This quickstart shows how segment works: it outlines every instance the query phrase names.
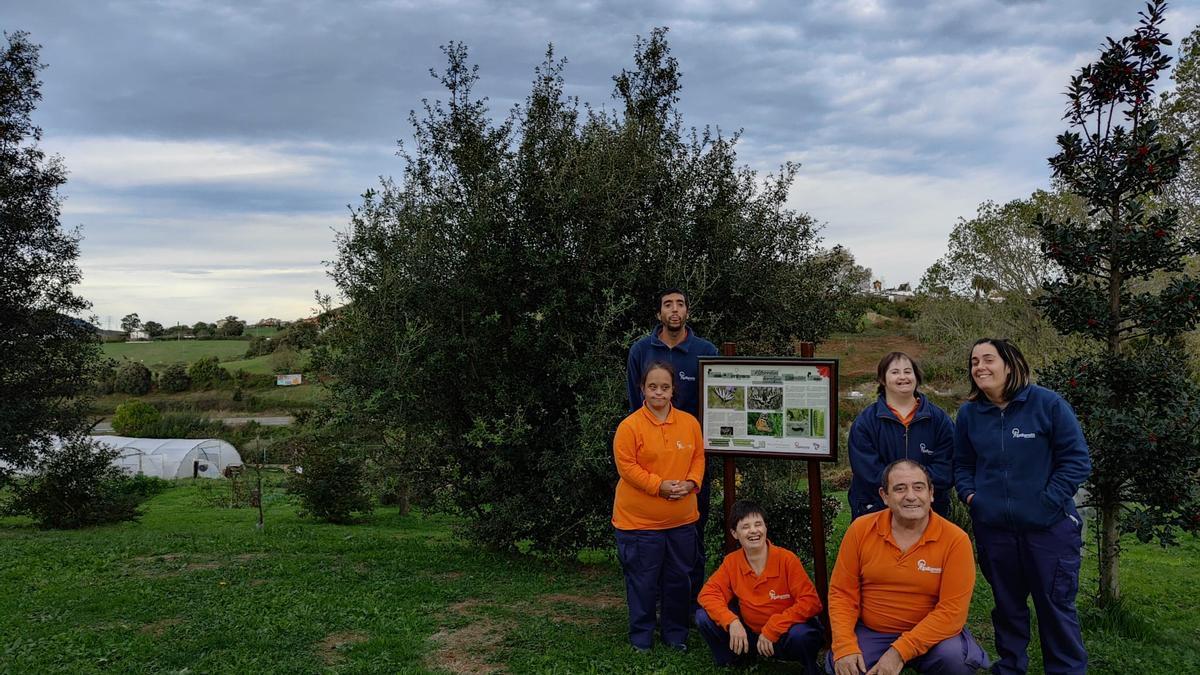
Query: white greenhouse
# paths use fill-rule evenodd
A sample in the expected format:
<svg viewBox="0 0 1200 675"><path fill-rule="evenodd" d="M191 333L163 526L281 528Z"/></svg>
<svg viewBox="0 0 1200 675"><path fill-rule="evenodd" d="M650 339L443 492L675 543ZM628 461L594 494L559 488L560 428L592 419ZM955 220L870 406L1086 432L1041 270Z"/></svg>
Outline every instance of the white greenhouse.
<svg viewBox="0 0 1200 675"><path fill-rule="evenodd" d="M227 466L242 464L242 459L234 446L220 439L159 439L110 436L95 436L91 439L117 449L121 452L113 462L131 474L140 474L167 479L189 478L195 475L206 478L222 478Z"/></svg>

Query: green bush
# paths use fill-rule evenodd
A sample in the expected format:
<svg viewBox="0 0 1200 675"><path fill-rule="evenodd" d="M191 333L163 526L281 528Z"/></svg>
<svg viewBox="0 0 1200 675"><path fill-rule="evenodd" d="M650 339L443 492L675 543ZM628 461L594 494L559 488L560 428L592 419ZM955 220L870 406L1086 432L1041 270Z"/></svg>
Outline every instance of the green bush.
<svg viewBox="0 0 1200 675"><path fill-rule="evenodd" d="M219 359L215 356L201 358L193 363L188 369L188 373L194 387L211 388L217 386L230 376L220 365Z"/></svg>
<svg viewBox="0 0 1200 675"><path fill-rule="evenodd" d="M271 354L279 343L277 341L265 336L258 335L251 338L244 357L248 359Z"/></svg>
<svg viewBox="0 0 1200 675"><path fill-rule="evenodd" d="M149 392L152 384L152 375L150 370L140 362L126 361L115 370L114 389L118 392L135 395L142 395Z"/></svg>
<svg viewBox="0 0 1200 675"><path fill-rule="evenodd" d="M119 451L90 442L85 436L66 441L62 446L44 456L33 476L14 483L12 500L3 509L8 514L30 516L41 528L72 529L97 524L137 519L141 514L136 507L150 484L145 481L132 479L111 463Z"/></svg>
<svg viewBox="0 0 1200 675"><path fill-rule="evenodd" d="M162 372L159 377L159 388L163 391L173 393L185 391L191 386L191 377L189 376L186 364L178 362L169 365Z"/></svg>
<svg viewBox="0 0 1200 675"><path fill-rule="evenodd" d="M302 508L302 515L310 515L319 520L335 523L350 523L374 510L374 502L368 486L366 461L364 457L354 449L346 448L319 437L297 438L294 444L301 446L296 471L288 480L287 490L299 498Z"/></svg>
<svg viewBox="0 0 1200 675"><path fill-rule="evenodd" d="M104 359L96 365L92 377L91 389L95 394L104 395L111 394L116 391L116 384L117 362L112 359Z"/></svg>
<svg viewBox="0 0 1200 675"><path fill-rule="evenodd" d="M155 437L150 433L161 420L161 413L150 404L134 399L121 404L117 407L112 422L113 430L119 435L137 437Z"/></svg>

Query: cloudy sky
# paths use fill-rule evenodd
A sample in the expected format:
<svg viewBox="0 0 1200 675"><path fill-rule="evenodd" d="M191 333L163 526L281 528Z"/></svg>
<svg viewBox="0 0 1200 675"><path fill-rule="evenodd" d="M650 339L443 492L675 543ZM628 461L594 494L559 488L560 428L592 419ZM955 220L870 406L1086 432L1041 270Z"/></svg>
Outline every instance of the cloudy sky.
<svg viewBox="0 0 1200 675"><path fill-rule="evenodd" d="M943 253L949 229L984 200L1009 201L1046 185L1054 136L1062 130L1063 91L1072 72L1094 57L1104 37L1127 34L1142 3L1131 0L1009 0L549 1L413 0L264 2L211 0L110 1L21 0L6 2L0 28L27 30L42 47L44 100L37 114L46 148L61 155L70 171L63 224L82 227L83 291L103 325L129 312L167 324L225 317L293 319L311 313L313 291L336 292L321 264L334 256L333 236L362 192L402 169L394 143L409 136L407 112L440 93L428 70L443 64L439 45L463 40L481 69L480 91L499 115L524 97L548 42L567 60L567 92L595 105L611 105L611 75L631 65L634 37L664 25L683 74L684 123L743 130L742 161L765 172L790 159L802 165L790 202L825 224L824 241L843 244L889 285L918 280L925 268ZM1178 40L1200 22L1200 0L1175 0L1166 29Z"/></svg>

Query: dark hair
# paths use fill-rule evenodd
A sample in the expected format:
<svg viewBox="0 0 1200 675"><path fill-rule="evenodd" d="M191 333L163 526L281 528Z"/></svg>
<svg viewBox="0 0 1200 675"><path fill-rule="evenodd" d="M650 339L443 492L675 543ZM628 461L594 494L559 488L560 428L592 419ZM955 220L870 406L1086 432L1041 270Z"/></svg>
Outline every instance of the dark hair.
<svg viewBox="0 0 1200 675"><path fill-rule="evenodd" d="M902 358L909 360L912 365L914 375L916 379L916 385L914 392L923 384L924 378L923 372L918 362L913 358L904 352L898 351L894 351L885 355L880 361L877 367L877 395L884 395L886 389L885 384L887 371L894 362Z"/></svg>
<svg viewBox="0 0 1200 675"><path fill-rule="evenodd" d="M999 338L981 338L973 344L967 358L968 379L971 388L967 398L971 402L986 396L975 382L972 373L972 356L974 348L982 344L991 344L996 350L1000 358L1010 371L1006 379L1004 388L1002 392L1003 400L1008 401L1022 389L1030 383L1030 369L1027 361L1019 349L1010 340Z"/></svg>
<svg viewBox="0 0 1200 675"><path fill-rule="evenodd" d="M762 517L765 525L767 520L763 510L757 503L749 500L738 500L732 505L729 530L736 530L738 524L746 518L756 515Z"/></svg>
<svg viewBox="0 0 1200 675"><path fill-rule="evenodd" d="M657 297L655 305L655 313L661 308L663 298L668 295L675 294L683 295L685 307L688 305L688 294L683 290L676 287L668 287L661 290L657 293Z"/></svg>
<svg viewBox="0 0 1200 675"><path fill-rule="evenodd" d="M882 473L881 479L882 483L880 487L887 493L889 487L890 475L894 470L903 466L908 466L920 469L925 476L928 486L932 491L932 478L927 468L918 462L910 459L899 459L892 462L886 466Z"/></svg>
<svg viewBox="0 0 1200 675"><path fill-rule="evenodd" d="M642 374L640 379L639 386L644 387L646 383L649 373L657 369L661 369L667 371L671 377L673 392L677 385L676 375L672 365L663 361L655 361L648 366Z"/></svg>

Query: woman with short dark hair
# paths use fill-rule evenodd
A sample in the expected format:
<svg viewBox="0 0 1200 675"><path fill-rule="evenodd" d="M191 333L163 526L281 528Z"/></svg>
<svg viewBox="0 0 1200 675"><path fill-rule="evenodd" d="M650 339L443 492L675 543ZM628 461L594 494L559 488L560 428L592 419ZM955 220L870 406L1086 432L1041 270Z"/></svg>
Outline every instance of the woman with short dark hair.
<svg viewBox="0 0 1200 675"><path fill-rule="evenodd" d="M1071 406L1059 394L1030 382L1030 368L1021 351L1007 339L983 338L974 343L967 363L971 388L968 401L960 407L956 423L954 471L957 494L970 508L981 570L993 591L995 606L992 617L999 660L992 669L997 673L1024 673L1028 665L1027 648L1030 636L1030 618L1026 600L1032 595L1037 615L1045 673L1084 673L1088 662L1075 606L1081 558L1081 523L1073 497L1092 469L1088 449L1079 423Z"/></svg>
<svg viewBox="0 0 1200 675"><path fill-rule="evenodd" d="M853 518L882 510L885 506L879 494L883 469L895 460L910 459L921 464L931 476L933 483L933 508L939 515L948 516L954 434L953 423L945 412L918 391L923 381L923 373L918 363L906 353L897 351L885 355L877 365L877 401L862 411L852 424L849 436L849 456L853 475L848 497Z"/></svg>

